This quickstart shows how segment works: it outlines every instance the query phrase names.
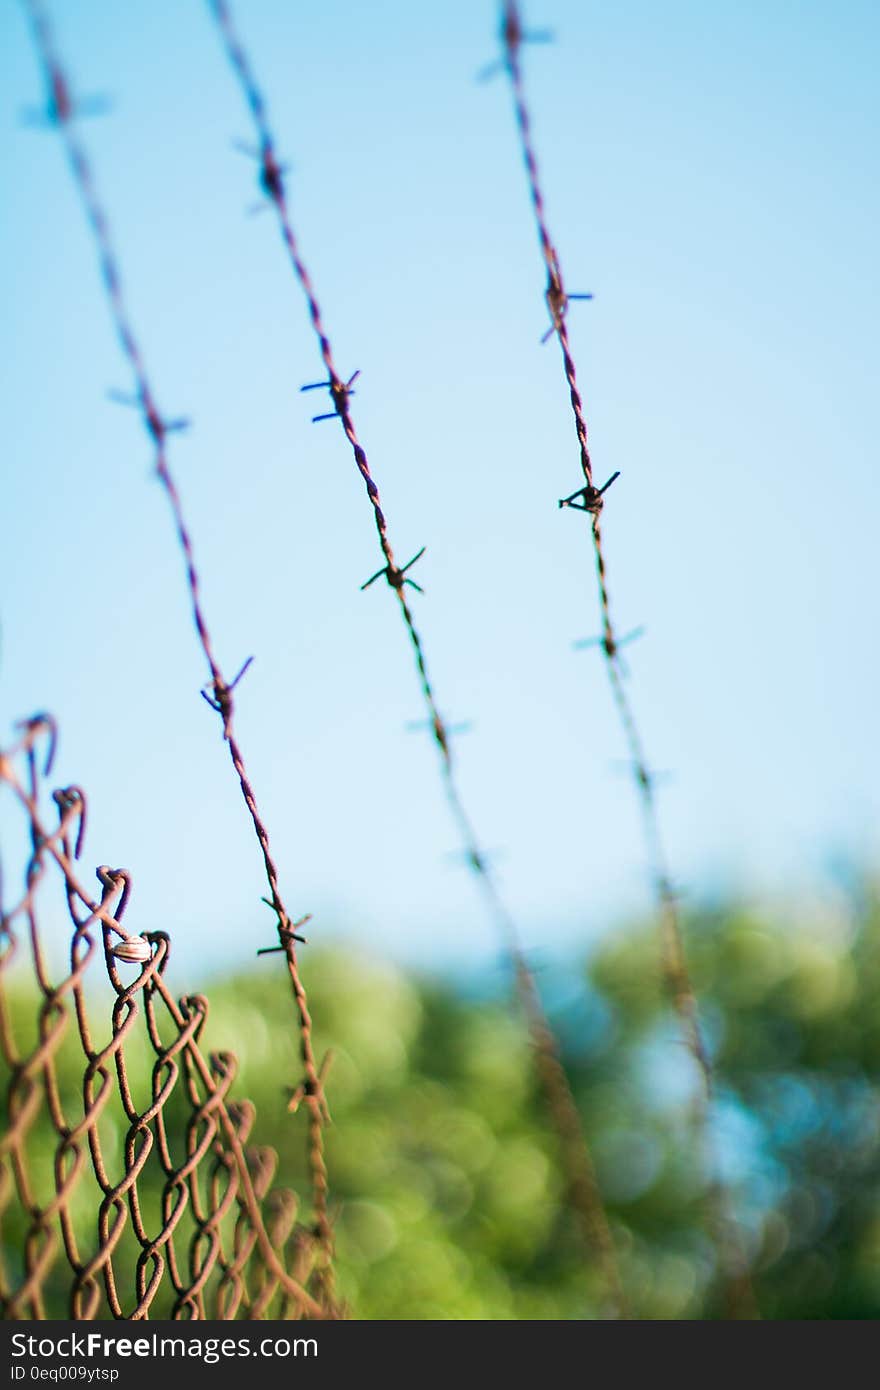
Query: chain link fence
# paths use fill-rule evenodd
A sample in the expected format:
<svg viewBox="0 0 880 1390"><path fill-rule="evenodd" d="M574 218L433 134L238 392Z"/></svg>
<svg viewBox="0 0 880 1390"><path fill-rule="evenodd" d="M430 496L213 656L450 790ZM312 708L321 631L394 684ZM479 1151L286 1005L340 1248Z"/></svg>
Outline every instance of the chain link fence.
<svg viewBox="0 0 880 1390"><path fill-rule="evenodd" d="M46 794L56 731L47 715L27 720L15 745L0 755L4 824L23 831L24 890L0 883L0 1034L4 1110L0 1143L0 1310L6 1319L291 1318L334 1316L327 1253L314 1225L299 1220L297 1194L275 1183L277 1155L253 1143L256 1115L251 1101L234 1095L237 1062L232 1052L204 1050L209 1004L203 994L175 998L168 980L169 938L164 931L133 935L123 923L132 888L128 871L99 866L100 897L92 898L79 877L86 822L85 793L75 785Z"/></svg>

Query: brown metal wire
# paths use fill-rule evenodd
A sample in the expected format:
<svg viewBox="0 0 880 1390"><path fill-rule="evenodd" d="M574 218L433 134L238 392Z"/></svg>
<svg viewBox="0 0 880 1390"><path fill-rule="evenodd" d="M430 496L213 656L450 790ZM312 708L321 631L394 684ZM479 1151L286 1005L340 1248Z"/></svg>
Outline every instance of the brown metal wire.
<svg viewBox="0 0 880 1390"><path fill-rule="evenodd" d="M516 120L541 252L548 274L545 296L552 324L546 336L555 336L560 346L578 444L584 487L559 503L589 514L598 583L602 636L600 641L613 697L625 737L641 809L661 928L662 969L666 983L702 1084L698 1123L710 1173L715 1171L709 1132L709 1113L714 1087L713 1067L703 1033L685 950L678 903L669 871L655 795L655 785L625 681L620 656L621 641L612 620L600 518L608 482L601 489L595 486L586 417L568 333L566 316L571 296L565 290L559 257L550 234L533 141L520 55L523 44L530 41L515 0L504 0L501 27L502 63L511 83ZM739 1237L727 1209L726 1195L714 1178L710 1190L713 1225L726 1286L729 1309L734 1316L757 1317L757 1307Z"/></svg>
<svg viewBox="0 0 880 1390"><path fill-rule="evenodd" d="M312 1022L295 950L297 922L286 908L281 895L278 870L272 855L269 838L233 727L233 691L250 663L246 663L232 681L226 679L216 656L205 615L192 539L168 457L168 436L185 423L168 419L158 406L124 296L119 265L111 237L108 219L98 196L91 165L75 127L77 108L67 76L59 61L45 7L39 0L23 0L47 86L46 117L61 135L71 171L95 241L103 283L119 343L133 374L136 405L153 446L155 470L170 506L177 539L184 558L192 617L210 675L202 694L221 717L223 735L259 843L269 891L265 900L275 914L279 943L284 952L297 1012L304 1081L299 1089L308 1111L309 1137L308 1142L314 1221L324 1254L326 1296L331 1296L333 1237L328 1212L328 1179L324 1153L323 1128L328 1116L323 1084L323 1070L316 1061L312 1041Z"/></svg>
<svg viewBox="0 0 880 1390"><path fill-rule="evenodd" d="M42 805L56 731L47 715L24 722L19 740L0 754L0 793L10 795L30 838L22 893L8 909L0 900L0 1044L5 1112L0 1148L0 1315L7 1319L144 1319L157 1316L179 1319L284 1317L321 1319L334 1315L326 1299L323 1244L313 1225L297 1225L294 1193L271 1187L277 1161L273 1151L248 1145L256 1114L250 1101L230 1099L237 1063L232 1053L201 1051L209 1004L202 994L175 1000L166 979L170 942L164 931L134 935L123 921L132 896L129 873L99 866L100 899L92 898L80 882L75 861L82 850L86 802L81 788L72 786L52 792L58 822L51 828ZM72 927L66 966L50 966L58 931L41 929L40 916L53 916L63 901ZM43 765L37 761L46 737L51 750Z"/></svg>
<svg viewBox="0 0 880 1390"><path fill-rule="evenodd" d="M597 1184L593 1162L553 1032L547 1020L533 975L520 945L517 927L498 891L495 880L461 796L453 761L449 728L440 711L434 686L428 671L424 644L407 598L406 587L420 588L407 574L422 552L401 567L396 560L378 487L356 430L350 403L354 378L345 378L339 373L312 280L301 254L292 223L278 149L269 121L266 102L225 0L207 0L218 27L229 62L249 106L259 143L259 180L262 193L273 206L291 267L303 292L327 377L318 386L328 389L333 409L316 419L339 417L370 502L384 564L362 588L384 577L396 599L413 652L422 696L439 758L446 797L459 831L467 863L476 877L511 961L518 993L536 1053L536 1066L567 1180L570 1202L584 1237L598 1257L607 1292L609 1313L614 1316L628 1316L612 1235Z"/></svg>

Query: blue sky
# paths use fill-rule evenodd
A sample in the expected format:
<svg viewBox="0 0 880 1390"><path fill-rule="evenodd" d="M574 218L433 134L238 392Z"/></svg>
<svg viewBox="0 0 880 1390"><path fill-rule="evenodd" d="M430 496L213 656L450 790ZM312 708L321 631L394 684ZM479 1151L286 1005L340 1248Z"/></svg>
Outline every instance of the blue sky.
<svg viewBox="0 0 880 1390"><path fill-rule="evenodd" d="M550 221L569 287L596 294L570 316L598 475L620 470L604 520L612 600L621 629L645 623L646 636L628 652L632 695L654 766L673 772L660 803L675 876L695 895L731 884L755 894L812 885L835 853L877 863L877 445L878 9L866 3L546 3L526 18L554 28L556 44L525 51L526 75ZM571 646L599 629L592 559L584 520L555 506L579 481L577 448L555 343L542 348L544 283L506 83L473 80L496 50L495 6L250 2L235 10L290 170L291 207L342 369L363 371L353 405L402 559L427 545L414 602L443 712L474 725L456 746L463 790L529 948L555 953L650 905L639 819L600 657ZM423 715L409 649L390 593L358 587L379 565L370 510L338 424L310 425L315 400L298 389L321 374L317 351L270 212L251 217L256 172L230 142L251 136L246 113L203 4L80 2L54 8L59 48L78 92L110 95L112 112L82 125L160 405L194 420L171 454L195 540L213 636L227 671L254 654L236 720L293 911L316 914L310 937L464 969L492 958L498 945L456 848L428 737L405 728ZM62 724L58 780L86 786L92 815L84 863L126 865L134 875L132 926L170 930L182 972L242 962L271 937L258 856L213 715L197 694L205 678L166 505L136 415L108 402L107 389L129 387L98 280L95 257L57 138L19 119L43 94L21 9L9 3L2 14L0 157L7 194L0 255L4 312L0 725L47 707Z"/></svg>

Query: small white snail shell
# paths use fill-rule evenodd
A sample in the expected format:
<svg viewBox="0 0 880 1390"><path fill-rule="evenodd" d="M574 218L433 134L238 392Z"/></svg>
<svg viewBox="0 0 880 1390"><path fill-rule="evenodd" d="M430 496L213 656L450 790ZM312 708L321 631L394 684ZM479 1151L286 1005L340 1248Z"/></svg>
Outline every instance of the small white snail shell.
<svg viewBox="0 0 880 1390"><path fill-rule="evenodd" d="M123 940L110 951L112 955L123 961L129 962L144 963L152 958L152 945L140 935Z"/></svg>

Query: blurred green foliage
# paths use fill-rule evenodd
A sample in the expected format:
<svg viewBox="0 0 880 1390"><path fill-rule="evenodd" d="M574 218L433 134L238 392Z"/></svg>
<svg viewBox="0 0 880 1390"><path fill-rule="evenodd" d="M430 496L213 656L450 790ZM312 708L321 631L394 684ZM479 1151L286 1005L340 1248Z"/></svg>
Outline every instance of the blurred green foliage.
<svg viewBox="0 0 880 1390"><path fill-rule="evenodd" d="M355 1317L367 1319L578 1319L602 1314L601 1288L596 1272L585 1269L534 1082L528 1038L501 990L465 991L451 983L414 978L360 954L310 950L305 963L319 1051L335 1049L327 1088L334 1120L327 1142L338 1244L340 1288ZM727 905L693 913L687 924L689 954L718 1076L712 1138L744 1234L762 1313L769 1318L874 1318L880 1309L880 898L862 883L832 902L764 912ZM656 935L650 924L608 936L582 969L538 974L583 1114L634 1312L645 1319L719 1317L722 1308L712 1245L705 1232L705 1179L692 1123L695 1076L660 987ZM257 1102L255 1138L280 1150L279 1178L305 1193L304 1117L287 1115L284 1084L298 1081L296 1036L284 972L264 962L257 971L214 987L205 1044L235 1050L241 1069L235 1090ZM76 1053L70 1049L70 1083L76 1085Z"/></svg>

